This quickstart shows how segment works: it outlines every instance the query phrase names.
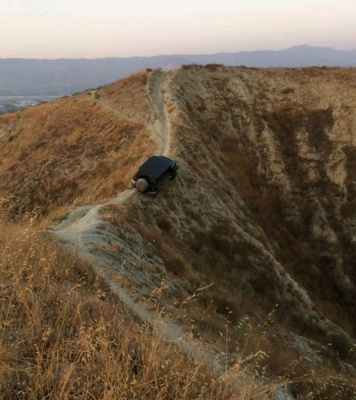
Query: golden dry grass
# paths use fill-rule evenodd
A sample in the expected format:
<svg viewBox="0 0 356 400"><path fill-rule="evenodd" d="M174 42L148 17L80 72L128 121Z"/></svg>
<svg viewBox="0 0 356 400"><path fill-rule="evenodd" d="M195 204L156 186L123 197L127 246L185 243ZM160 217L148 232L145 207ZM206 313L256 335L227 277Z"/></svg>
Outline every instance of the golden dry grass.
<svg viewBox="0 0 356 400"><path fill-rule="evenodd" d="M139 324L130 317L102 283L95 276L88 266L46 238L34 232L30 226L24 227L2 224L0 234L0 285L0 399L37 399L41 398L64 399L235 399L246 398L232 393L223 381L216 380L204 365L195 366L184 357L179 347L160 339L154 327Z"/></svg>
<svg viewBox="0 0 356 400"><path fill-rule="evenodd" d="M191 295L198 287L213 283L213 287L199 304L186 310L195 322L194 334L199 335L207 331L207 341L220 332L225 318L231 323L232 341L245 349L248 358L261 351L269 355L260 364L260 370L302 382L295 385L296 391L306 398L324 398L334 386L333 398L349 398L353 380L339 361L355 362L347 342L334 340L325 354L326 370L315 369L320 379L317 389L305 380L308 363L294 364L296 376L285 372L299 353L273 339L276 330L262 332L259 325L278 301L277 322L288 339L288 329L310 337L327 344L325 337L305 314L297 293L291 289L285 293L260 248L246 239L247 235L260 243L273 258L307 290L316 308L353 336L356 328L353 313L355 302L355 252L351 233L354 225L355 163L354 117L356 69L322 68L260 70L256 69L188 66L181 70L168 73L165 89L175 103L168 116L181 167L177 180L166 185L157 198L135 197L117 212L119 218L106 217L119 225L121 229L131 228L141 235L142 243L154 243L149 250L165 264L163 271L181 285L183 294ZM142 72L97 90L96 98L119 111L114 115L96 104L90 92L0 118L0 139L4 145L0 150L1 195L7 211L16 217L32 210L54 216L80 202L95 202L111 196L128 182L137 165L150 152L144 145L148 136L144 124L149 115L145 94L146 73ZM340 149L345 153L346 197L328 175L335 172L330 163ZM338 244L330 244L326 238L313 238L314 213L318 213L325 216L322 227L330 225L338 237ZM237 327L246 315L252 315L249 342ZM345 383L339 384L340 378L328 379L326 374L338 376L334 370L344 374ZM298 139L301 131L306 134L303 146L309 151L305 155ZM344 271L350 277L353 287L342 279ZM212 313L202 313L212 299ZM112 152L113 146L122 140L124 144ZM32 154L39 163L31 160Z"/></svg>
<svg viewBox="0 0 356 400"><path fill-rule="evenodd" d="M19 219L27 212L34 211L42 217L52 213L57 216L79 203L95 203L111 198L126 187L138 165L154 151L154 145L144 125L138 122L120 117L97 105L90 94L86 93L70 98L66 98L0 117L0 129L3 133L0 153L1 201L12 219Z"/></svg>
<svg viewBox="0 0 356 400"><path fill-rule="evenodd" d="M146 97L146 86L148 73L145 71L140 71L125 78L101 88L98 92L100 99L104 98L109 104L119 111L131 118L144 121L149 117L149 112Z"/></svg>
<svg viewBox="0 0 356 400"><path fill-rule="evenodd" d="M263 365L266 353L264 326L243 329L248 334L242 342L241 357L230 365L231 370L219 378L212 373L206 364L195 365L184 356L179 346L161 338L156 327L138 323L126 311L105 285L95 275L89 266L65 251L48 238L35 232L30 225L20 226L2 222L0 233L0 396L2 400L14 399L33 400L41 398L58 399L148 399L161 400L177 399L246 400L251 398L268 399L279 384L246 379L246 370L264 376ZM283 362L287 369L277 381L296 387L308 398L323 399L326 393L332 393L335 399L346 399L349 387L343 380L325 375L316 377L301 371L301 375L289 374L299 367L292 355ZM240 375L238 390L232 383Z"/></svg>

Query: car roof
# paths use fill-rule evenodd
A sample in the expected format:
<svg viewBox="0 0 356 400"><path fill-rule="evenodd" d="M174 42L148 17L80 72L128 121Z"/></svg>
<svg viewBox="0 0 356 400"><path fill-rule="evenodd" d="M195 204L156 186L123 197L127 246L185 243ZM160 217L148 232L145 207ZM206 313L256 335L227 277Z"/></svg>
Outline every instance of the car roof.
<svg viewBox="0 0 356 400"><path fill-rule="evenodd" d="M167 157L163 156L152 156L142 164L139 168L139 173L147 175L156 178L160 177L167 169L173 165L174 165L174 161L173 161Z"/></svg>

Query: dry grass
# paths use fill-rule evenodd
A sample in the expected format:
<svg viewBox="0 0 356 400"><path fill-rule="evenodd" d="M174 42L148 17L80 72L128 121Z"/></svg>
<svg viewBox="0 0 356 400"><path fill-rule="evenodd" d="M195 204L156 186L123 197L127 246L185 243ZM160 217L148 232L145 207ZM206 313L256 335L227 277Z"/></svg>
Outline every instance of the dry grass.
<svg viewBox="0 0 356 400"><path fill-rule="evenodd" d="M10 217L19 220L26 212L34 211L42 217L52 213L57 216L79 203L96 203L112 197L126 187L136 168L146 157L152 154L154 145L145 127L140 122L121 118L95 104L91 96L83 94L74 97L62 99L18 112L0 117L0 127L5 133L1 146L0 155L1 192L3 207L7 209Z"/></svg>
<svg viewBox="0 0 356 400"><path fill-rule="evenodd" d="M218 379L205 364L195 365L186 358L178 346L160 338L156 327L137 323L123 310L122 306L103 283L95 276L90 267L62 249L41 234L36 234L30 226L22 227L3 223L0 232L0 280L1 284L0 313L0 399L36 399L40 398L83 399L102 398L109 399L233 399L268 398L278 383L258 383L245 377L246 368L261 376L265 375L266 356L273 357L277 354L286 366L288 362L275 347L273 353L264 333L265 325L245 329L241 337L244 344L239 358L229 362L229 371ZM317 379L309 374L291 376L284 371L277 380L301 392L305 391L306 385L315 393L323 387L335 390L335 399L352 399L346 395L350 389L350 384L343 381L341 386L337 378ZM230 348L237 336L230 327L222 339ZM238 391L232 389L229 382L240 374L244 382ZM322 386L316 385L314 381L322 381ZM226 328L231 324L226 321ZM236 332L241 335L241 329Z"/></svg>
<svg viewBox="0 0 356 400"><path fill-rule="evenodd" d="M308 373L306 363L292 364L301 357L292 350L272 339L276 330L263 330L259 325L278 300L280 305L277 315L278 326L323 341L317 321L306 328L304 323L309 318L295 291L285 293L261 250L237 233L239 229L261 243L272 259L280 262L284 275L288 272L307 290L315 306L352 335L356 331L353 313L355 302L355 255L352 237L354 230L355 157L354 144L354 94L356 69L326 69L322 68L262 70L213 66L185 66L171 74L165 85L166 95L178 99L169 118L181 168L177 180L164 188L157 198L134 197L115 218L122 231L136 231L154 257L162 259L170 276L191 295L198 287L213 283L214 287L198 305L184 310L195 320L194 335L205 332L215 338L226 318L231 327L232 342L245 350L247 358L259 352L269 355L259 362L259 371L301 381L292 387L303 398L326 398L328 391L336 398L351 398L347 391L353 380L344 369L345 391L339 393L341 378L326 378L336 376L341 358L354 362L349 353L335 347L326 352L324 360L333 359L334 365ZM145 71L98 90L98 98L118 110L116 116L95 104L92 96L84 94L0 118L0 165L2 202L14 216L33 210L53 216L82 201L95 202L120 190L129 179L135 166L149 153L141 139L148 136L143 124L148 115L144 82L153 71ZM347 198L331 182L326 170L335 150L344 151L347 158L345 166ZM311 233L316 212L323 215L323 226L333 227L339 243L331 245L326 239L315 239ZM300 151L298 135L302 131L307 131L305 146L309 148L307 156ZM341 279L342 271L349 275L353 288ZM251 317L250 326L238 327L246 316ZM316 386L307 382L307 375L317 381L315 374L320 378ZM329 266L328 255L341 261ZM293 375L287 371L290 363L297 372ZM199 320L208 303L211 310ZM49 129L54 122L56 129Z"/></svg>
<svg viewBox="0 0 356 400"><path fill-rule="evenodd" d="M0 264L1 297L0 308L0 399L37 399L42 398L65 399L205 399L238 399L249 398L231 392L222 380L216 380L204 365L195 366L184 357L179 347L159 338L155 327L137 324L123 311L122 307L95 276L89 267L28 227L2 225L0 240L1 259Z"/></svg>
<svg viewBox="0 0 356 400"><path fill-rule="evenodd" d="M155 73L150 71L140 71L125 78L111 84L107 85L100 89L98 93L112 106L119 111L131 118L144 121L149 117L149 112L146 100L146 85L148 74Z"/></svg>
<svg viewBox="0 0 356 400"><path fill-rule="evenodd" d="M206 259L198 273L183 263L187 258L185 243L178 240L177 236L173 236L174 227L170 225L170 236L162 236L165 232L147 221L147 224L134 224L150 246L143 245L142 248L148 248L163 260L167 271L174 273L176 285L182 285L183 290L170 292L162 298L162 304L174 304L174 308L170 307L167 313L187 330L191 331L193 336L207 344L219 354L226 354L226 362L232 370L248 370L250 374L275 379L287 386L300 398L323 399L329 391L333 391L335 399L352 399L355 383L354 379L340 371L330 360L330 354L320 346L314 352L324 361L324 365L316 364L301 351L293 348L289 342L285 340L286 333L282 334L276 326L277 320L288 314L288 310L278 313L278 319L275 312L269 314L264 322L259 322L266 306L251 298L245 283L243 289L235 284L233 291L229 285L236 279L231 266L229 271L219 269ZM227 240L228 235L224 237L225 232L218 236L218 232L223 232L222 226L214 228L200 237L194 236L207 249L213 249L215 253L219 251L218 244L222 240ZM271 277L260 277L260 287L270 296L271 289L266 288L266 283ZM123 212L117 222L111 217L111 222L121 224L127 219ZM226 242L220 249L221 254L216 257L220 260L225 254ZM159 218L151 211L150 218L157 222ZM209 282L208 288L200 289ZM177 253L177 246L182 250ZM163 275L167 272L160 270ZM111 216L115 213L111 210Z"/></svg>
<svg viewBox="0 0 356 400"><path fill-rule="evenodd" d="M350 334L355 335L354 319L351 314L354 308L355 288L353 247L349 238L353 235L351 211L354 203L353 196L355 183L353 155L354 139L349 133L354 130L354 115L349 111L354 105L354 80L356 69L324 68L254 70L236 68L212 69L190 66L179 72L180 90L185 89L184 96L186 103L182 111L186 117L177 128L177 134L181 139L182 154L187 162L200 175L194 184L204 186L204 191L212 193L215 189L218 198L225 192L233 198L238 194L244 201L247 210L243 210L254 226L262 228L264 235L252 234L268 248L273 247L275 257L292 276L306 288L317 305L326 304L320 309ZM225 230L230 227L228 221L223 228L213 230L218 240L213 241L216 245L204 246L204 238L209 239L209 229L196 229L193 236L189 235L190 244L196 252L207 252L208 269L214 263L223 263L224 256L231 261L234 253L239 254L238 240L226 237ZM329 178L332 172L328 163L340 145L347 157L345 172L348 197L345 202L337 187ZM271 274L258 273L253 297L257 297L269 309L275 287ZM324 215L324 229L328 226L337 234L338 245L333 245L323 238L314 238L312 232L318 201L323 205L319 214ZM325 254L329 254L340 263L330 272L325 264ZM351 290L338 278L345 271L353 282ZM307 132L303 149L309 148L309 154L305 155L301 149L299 132ZM198 213L201 217L205 209L201 203ZM220 220L223 215L216 215L209 220ZM235 206L230 203L225 206L230 210ZM223 255L217 257L218 248L222 250ZM227 183L233 186L236 192L232 192ZM345 224L344 217L351 218Z"/></svg>

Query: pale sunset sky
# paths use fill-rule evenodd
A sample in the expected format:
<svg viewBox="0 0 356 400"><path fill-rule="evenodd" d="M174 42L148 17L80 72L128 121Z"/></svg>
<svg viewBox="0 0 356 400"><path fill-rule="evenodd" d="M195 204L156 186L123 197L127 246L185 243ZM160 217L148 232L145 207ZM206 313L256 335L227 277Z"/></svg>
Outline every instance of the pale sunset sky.
<svg viewBox="0 0 356 400"><path fill-rule="evenodd" d="M277 50L303 44L331 47L344 50L356 50L356 0L125 0L0 0L0 58L87 58L149 56L163 54L202 54L273 49Z"/></svg>

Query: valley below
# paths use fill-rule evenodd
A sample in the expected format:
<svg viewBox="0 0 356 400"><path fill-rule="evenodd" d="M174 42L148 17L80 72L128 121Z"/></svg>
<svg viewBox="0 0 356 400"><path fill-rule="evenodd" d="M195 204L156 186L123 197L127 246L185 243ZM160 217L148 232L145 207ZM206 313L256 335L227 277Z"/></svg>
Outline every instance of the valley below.
<svg viewBox="0 0 356 400"><path fill-rule="evenodd" d="M56 99L59 96L0 96L0 114L6 113L25 108L31 106L36 105L40 103Z"/></svg>

